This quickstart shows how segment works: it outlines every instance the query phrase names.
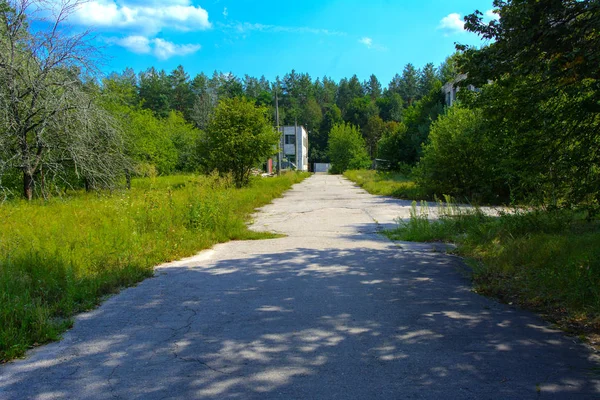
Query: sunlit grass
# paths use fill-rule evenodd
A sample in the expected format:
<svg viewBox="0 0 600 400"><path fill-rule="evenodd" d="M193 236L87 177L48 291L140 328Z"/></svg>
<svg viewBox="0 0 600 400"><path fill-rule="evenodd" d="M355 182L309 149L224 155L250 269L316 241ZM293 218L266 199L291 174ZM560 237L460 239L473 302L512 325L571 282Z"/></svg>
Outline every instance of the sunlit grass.
<svg viewBox="0 0 600 400"><path fill-rule="evenodd" d="M249 231L246 225L249 216L256 208L268 203L308 175L291 173L277 178L256 178L248 188L235 189L228 180L212 176L174 176L134 180L131 191L108 193L78 193L67 198L31 202L13 201L0 206L0 361L20 356L31 346L56 339L71 323L69 318L75 313L96 306L103 296L151 276L154 265L192 255L217 243L230 240L268 238L274 235Z"/></svg>
<svg viewBox="0 0 600 400"><path fill-rule="evenodd" d="M400 223L398 229L386 233L393 239L413 241L443 241L457 243L457 254L468 257L477 291L542 312L565 328L580 332L600 333L600 224L587 221L581 215L568 211L536 211L530 212L518 211L497 217L487 216L476 210L442 217L438 220L430 220L426 215L419 213L415 207L410 219Z"/></svg>
<svg viewBox="0 0 600 400"><path fill-rule="evenodd" d="M404 199L419 200L426 199L422 192L409 178L402 174L390 172L380 172L373 170L350 170L344 172L344 176L357 184L371 194L389 196Z"/></svg>

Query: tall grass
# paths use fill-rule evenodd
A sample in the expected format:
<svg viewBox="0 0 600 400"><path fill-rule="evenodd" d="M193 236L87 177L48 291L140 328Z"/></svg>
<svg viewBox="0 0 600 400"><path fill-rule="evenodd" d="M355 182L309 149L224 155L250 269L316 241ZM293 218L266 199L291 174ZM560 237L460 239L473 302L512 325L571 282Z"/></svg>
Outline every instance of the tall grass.
<svg viewBox="0 0 600 400"><path fill-rule="evenodd" d="M486 215L477 210L456 212L449 214L442 211L439 219L433 220L425 213L414 207L409 221L400 221L398 229L387 233L392 239L415 241L444 241L457 243L458 254L468 257L473 268L473 277L476 289L480 292L542 312L565 327L575 331L600 333L600 223L588 221L581 215L568 211L516 211L495 217Z"/></svg>
<svg viewBox="0 0 600 400"><path fill-rule="evenodd" d="M380 172L373 170L349 170L344 172L344 176L357 184L371 194L390 196L403 199L419 200L426 199L426 197L413 181L409 179L406 175L392 172Z"/></svg>
<svg viewBox="0 0 600 400"><path fill-rule="evenodd" d="M71 324L70 317L75 313L96 306L103 296L151 276L153 265L191 255L216 243L234 239L259 239L270 235L248 231L246 224L248 216L254 209L267 203L304 178L308 174L288 174L281 177L254 180L249 188L234 189L230 181L216 176L176 176L135 180L131 191L110 194L80 193L67 199L53 199L47 202L37 201L30 203L18 201L6 203L0 207L0 361L20 356L31 346L56 339Z"/></svg>

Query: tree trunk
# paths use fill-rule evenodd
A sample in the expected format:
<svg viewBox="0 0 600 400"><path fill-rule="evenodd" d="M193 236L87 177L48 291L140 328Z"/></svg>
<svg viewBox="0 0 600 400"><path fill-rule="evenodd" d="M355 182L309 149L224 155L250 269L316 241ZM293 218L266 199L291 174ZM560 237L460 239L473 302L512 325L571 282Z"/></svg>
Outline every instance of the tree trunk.
<svg viewBox="0 0 600 400"><path fill-rule="evenodd" d="M24 170L23 180L24 186L23 185L24 190L23 195L26 200L31 201L33 197L33 186L34 182L33 175L29 170Z"/></svg>
<svg viewBox="0 0 600 400"><path fill-rule="evenodd" d="M131 174L129 170L128 169L125 171L126 183L127 189L130 190L131 188Z"/></svg>

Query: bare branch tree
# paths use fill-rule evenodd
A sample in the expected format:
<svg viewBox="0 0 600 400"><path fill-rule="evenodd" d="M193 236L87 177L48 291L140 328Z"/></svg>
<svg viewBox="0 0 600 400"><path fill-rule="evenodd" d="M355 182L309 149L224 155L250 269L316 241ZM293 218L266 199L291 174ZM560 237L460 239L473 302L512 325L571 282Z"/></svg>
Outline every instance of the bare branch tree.
<svg viewBox="0 0 600 400"><path fill-rule="evenodd" d="M0 106L0 176L12 168L18 168L23 176L23 196L31 200L36 187L42 188L47 179L67 181L70 174L84 178L97 187L114 186L127 165L127 159L123 156L119 129L109 115L96 105L94 100L95 94L83 81L84 76L95 76L98 54L90 42L88 31L74 32L65 21L86 1L78 0L47 1L43 0L10 0L0 4Z"/></svg>

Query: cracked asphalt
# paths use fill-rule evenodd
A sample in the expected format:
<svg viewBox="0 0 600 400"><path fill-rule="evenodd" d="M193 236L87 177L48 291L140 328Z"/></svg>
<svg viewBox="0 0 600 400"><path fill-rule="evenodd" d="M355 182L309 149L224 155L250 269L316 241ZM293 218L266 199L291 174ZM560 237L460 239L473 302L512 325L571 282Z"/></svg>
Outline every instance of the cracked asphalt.
<svg viewBox="0 0 600 400"><path fill-rule="evenodd" d="M390 242L376 231L394 225L394 218L408 216L410 202L369 195L340 176L314 175L256 214L253 229L286 233L286 238L261 241L240 241L218 245L191 258L157 267L155 276L110 298L100 308L77 317L74 328L64 335L63 340L31 351L26 358L0 367L0 399L492 399L600 399L600 363L597 354L587 346L555 330L536 316L472 293L462 260L442 253L440 245Z"/></svg>

